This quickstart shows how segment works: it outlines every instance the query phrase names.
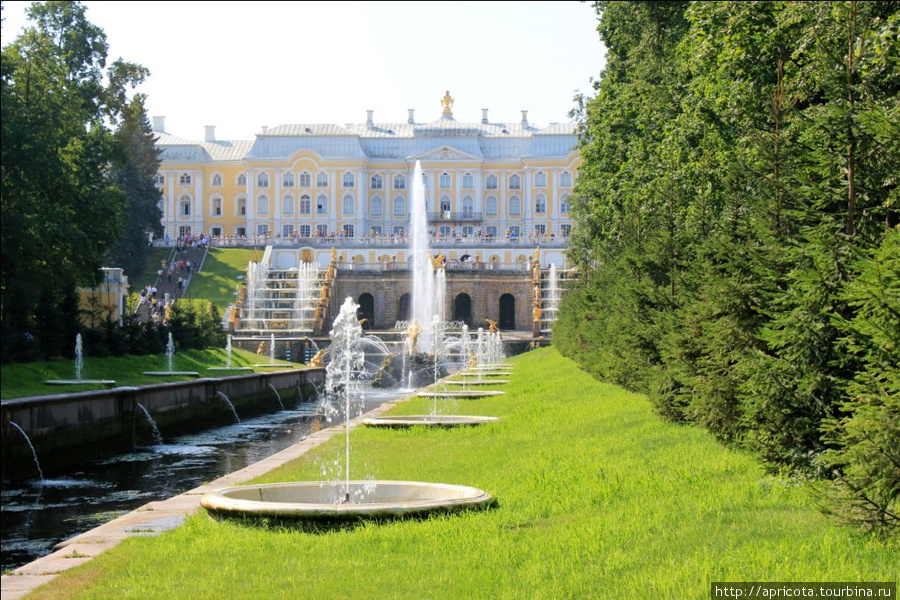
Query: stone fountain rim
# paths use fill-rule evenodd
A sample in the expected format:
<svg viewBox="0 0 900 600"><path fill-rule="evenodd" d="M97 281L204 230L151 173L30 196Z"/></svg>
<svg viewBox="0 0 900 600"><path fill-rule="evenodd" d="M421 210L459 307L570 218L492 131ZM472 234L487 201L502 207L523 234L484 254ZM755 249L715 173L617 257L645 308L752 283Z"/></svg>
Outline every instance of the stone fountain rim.
<svg viewBox="0 0 900 600"><path fill-rule="evenodd" d="M362 424L367 426L400 428L418 426L451 427L492 423L501 421L498 417L484 416L460 415L395 415L397 416L375 417L363 419Z"/></svg>
<svg viewBox="0 0 900 600"><path fill-rule="evenodd" d="M323 481L289 482L243 486L233 486L205 494L201 497L200 504L214 515L240 518L259 517L317 520L413 515L432 512L486 507L494 502L493 496L483 490L469 486L437 483L389 480L357 480L346 482L327 482ZM228 492L245 491L249 488L265 489L292 488L306 489L313 488L320 489L324 487L341 488L347 484L351 487L388 485L414 488L431 487L457 492L458 496L439 500L418 500L383 502L334 504L329 503L256 501L227 497Z"/></svg>

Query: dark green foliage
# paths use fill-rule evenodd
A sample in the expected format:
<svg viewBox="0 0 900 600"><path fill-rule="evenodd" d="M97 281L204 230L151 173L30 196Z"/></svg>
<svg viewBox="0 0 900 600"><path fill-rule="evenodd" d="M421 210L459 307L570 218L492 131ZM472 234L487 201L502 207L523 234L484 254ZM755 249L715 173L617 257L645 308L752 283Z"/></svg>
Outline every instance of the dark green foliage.
<svg viewBox="0 0 900 600"><path fill-rule="evenodd" d="M866 260L897 224L900 164L900 2L789 2L600 2L598 31L609 49L608 64L593 99L580 98L582 159L574 212L578 221L569 256L583 274L578 288L564 298L553 342L597 376L646 392L659 413L670 419L701 424L725 442L755 448L773 471L835 478L850 497L891 497L889 462L862 462L862 438L883 439L896 432L896 414L873 397L855 408L861 385L877 372L869 358L892 347L881 338L861 339L858 278L870 272Z"/></svg>

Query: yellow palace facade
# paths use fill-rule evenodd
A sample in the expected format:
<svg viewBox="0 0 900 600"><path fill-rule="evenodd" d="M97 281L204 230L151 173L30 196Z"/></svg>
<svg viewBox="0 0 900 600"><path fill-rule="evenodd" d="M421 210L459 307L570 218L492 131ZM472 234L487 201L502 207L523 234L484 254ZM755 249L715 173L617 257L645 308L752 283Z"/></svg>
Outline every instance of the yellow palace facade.
<svg viewBox="0 0 900 600"><path fill-rule="evenodd" d="M263 129L250 141L217 141L214 127L207 127L203 140L187 140L165 133L164 117L154 117L153 124L162 161L156 181L163 194L160 206L167 240L188 235L208 235L214 243L253 243L299 245L327 240L339 247L404 240L410 225L410 182L417 160L421 163L425 180L429 230L435 240L461 242L470 247L485 247L484 254L505 243L561 249L556 260L563 261L565 241L573 228L569 212L579 160L574 124L552 124L542 128L528 122L526 110L516 122L492 122L484 108L480 122L458 122L452 113L453 100L447 92L438 119L419 123L411 109L406 123L378 123L370 110L364 123L341 125L328 124L289 124Z"/></svg>

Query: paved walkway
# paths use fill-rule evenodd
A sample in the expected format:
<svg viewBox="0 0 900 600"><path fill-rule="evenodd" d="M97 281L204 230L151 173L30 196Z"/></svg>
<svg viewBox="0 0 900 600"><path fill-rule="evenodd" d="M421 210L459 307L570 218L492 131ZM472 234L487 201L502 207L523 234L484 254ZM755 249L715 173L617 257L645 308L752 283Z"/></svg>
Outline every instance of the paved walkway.
<svg viewBox="0 0 900 600"><path fill-rule="evenodd" d="M192 276L200 270L207 255L207 251L195 245L182 247L180 251L173 247L172 252L164 263L158 266L156 270L161 270L162 274L157 277L156 282L158 305L162 308L167 292L171 300L183 297L187 292ZM146 298L137 309L137 314L141 320L150 320L150 299ZM179 278L183 278L183 287L179 287ZM186 268L189 261L192 268ZM171 278L169 274L170 266L172 271Z"/></svg>
<svg viewBox="0 0 900 600"><path fill-rule="evenodd" d="M20 598L39 586L52 580L63 571L85 563L129 537L154 535L179 526L200 507L201 496L212 491L244 483L292 460L321 445L344 430L343 424L313 433L297 443L274 455L247 467L167 500L152 502L96 528L57 544L52 553L27 564L0 578L0 596L5 600L12 600ZM408 398L403 398L386 402L349 422L351 427L358 426L363 419L378 416Z"/></svg>

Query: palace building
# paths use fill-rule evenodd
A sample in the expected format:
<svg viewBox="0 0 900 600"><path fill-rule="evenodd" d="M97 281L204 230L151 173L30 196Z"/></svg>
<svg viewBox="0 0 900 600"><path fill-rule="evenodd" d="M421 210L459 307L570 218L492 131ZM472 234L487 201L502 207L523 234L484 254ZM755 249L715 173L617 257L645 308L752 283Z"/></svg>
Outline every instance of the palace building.
<svg viewBox="0 0 900 600"><path fill-rule="evenodd" d="M188 235L208 235L214 245L258 245L271 247L272 267L288 269L300 262L316 263L323 269L333 262L340 268L383 271L409 261L407 239L410 229L411 180L416 163L420 162L425 182L428 225L432 247L446 256L449 274L454 264L492 271L517 270L530 276L535 256L546 266L567 269L565 247L573 225L569 211L580 159L574 123L555 123L542 127L529 122L526 110L517 121L492 121L486 108L479 122L460 122L453 115L453 100L447 91L433 120L417 121L412 108L405 123L379 123L370 109L363 124L286 124L260 130L254 140L228 141L216 139L214 127L208 126L203 140L187 140L165 133L164 117L154 117L153 126L162 161L156 180L164 195L160 205L167 240ZM531 329L523 315L515 328ZM485 306L483 318L493 312Z"/></svg>

